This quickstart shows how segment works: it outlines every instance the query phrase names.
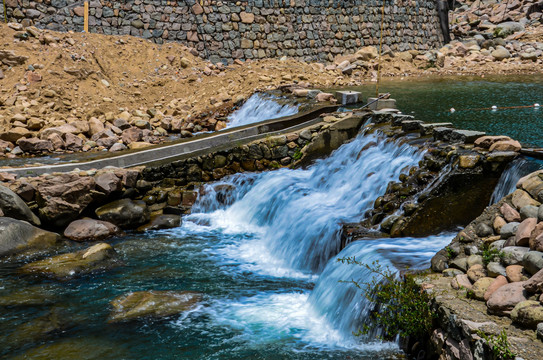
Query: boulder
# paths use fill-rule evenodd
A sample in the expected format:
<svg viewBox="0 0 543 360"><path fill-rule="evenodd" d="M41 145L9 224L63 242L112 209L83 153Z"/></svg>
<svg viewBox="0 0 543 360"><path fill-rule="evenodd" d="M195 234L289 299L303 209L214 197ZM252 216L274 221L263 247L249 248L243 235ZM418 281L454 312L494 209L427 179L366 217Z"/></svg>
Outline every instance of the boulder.
<svg viewBox="0 0 543 360"><path fill-rule="evenodd" d="M116 226L108 222L91 219L83 219L74 221L68 225L64 232L64 236L75 241L101 241L113 236L118 235L121 233L120 229Z"/></svg>
<svg viewBox="0 0 543 360"><path fill-rule="evenodd" d="M522 220L524 220L528 218L533 218L538 219L539 207L531 205L527 205L520 209L520 215Z"/></svg>
<svg viewBox="0 0 543 360"><path fill-rule="evenodd" d="M527 280L524 284L524 286L526 290L530 293L534 293L539 292L543 290L543 269L534 274L529 280Z"/></svg>
<svg viewBox="0 0 543 360"><path fill-rule="evenodd" d="M113 172L105 172L95 175L94 180L96 185L96 189L108 195L114 192L122 191L122 182L120 178L116 176Z"/></svg>
<svg viewBox="0 0 543 360"><path fill-rule="evenodd" d="M138 142L142 140L143 138L143 131L140 129L136 127L130 127L122 132L122 137L121 135L124 144L128 145L134 142Z"/></svg>
<svg viewBox="0 0 543 360"><path fill-rule="evenodd" d="M538 251L543 251L543 222L538 223L530 235L529 244L529 246L531 250Z"/></svg>
<svg viewBox="0 0 543 360"><path fill-rule="evenodd" d="M120 265L116 251L111 245L104 243L99 243L86 249L72 253L63 254L42 260L32 262L21 267L20 271L25 274L41 275L54 278L60 280L67 280L78 276L111 269Z"/></svg>
<svg viewBox="0 0 543 360"><path fill-rule="evenodd" d="M471 282L475 283L476 282L480 279L484 277L487 277L487 272L483 265L479 264L475 264L468 269L467 274L467 275Z"/></svg>
<svg viewBox="0 0 543 360"><path fill-rule="evenodd" d="M523 257L523 263L524 267L529 274L535 274L540 270L543 268L543 252L533 251L528 251Z"/></svg>
<svg viewBox="0 0 543 360"><path fill-rule="evenodd" d="M39 206L39 212L40 218L51 226L64 227L79 216L93 200L93 192L95 185L93 178L85 176L80 177L77 174L67 173L56 176L45 178L40 181L37 186L37 194L36 199Z"/></svg>
<svg viewBox="0 0 543 360"><path fill-rule="evenodd" d="M483 277L476 281L473 285L472 290L472 294L475 299L480 300L484 300L484 296L490 286L494 281L495 279L488 277Z"/></svg>
<svg viewBox="0 0 543 360"><path fill-rule="evenodd" d="M539 170L525 176L518 180L516 187L525 191L529 193L533 198L538 199L538 195L543 189L543 179L539 176L543 176L543 170Z"/></svg>
<svg viewBox="0 0 543 360"><path fill-rule="evenodd" d="M178 215L166 214L164 215L159 215L153 218L150 223L141 226L136 230L141 231L156 230L174 228L181 226L181 217Z"/></svg>
<svg viewBox="0 0 543 360"><path fill-rule="evenodd" d="M517 230L515 237L515 246L529 246L530 237L537 224L537 218L527 218L520 224Z"/></svg>
<svg viewBox="0 0 543 360"><path fill-rule="evenodd" d="M517 282L504 285L498 288L489 298L487 302L487 306L490 313L502 316L509 315L515 306L519 303L527 300L527 292L524 288L524 282Z"/></svg>
<svg viewBox="0 0 543 360"><path fill-rule="evenodd" d="M509 22L504 22L496 26L494 30L494 34L496 37L500 37L504 38L515 33L516 32L520 32L525 30L525 27L520 22L508 21Z"/></svg>
<svg viewBox="0 0 543 360"><path fill-rule="evenodd" d="M494 278L500 276L498 275L506 276L506 269L498 262L492 262L488 263L487 268L488 276Z"/></svg>
<svg viewBox="0 0 543 360"><path fill-rule="evenodd" d="M528 300L518 303L511 312L511 318L513 322L521 325L528 328L536 329L538 324L543 322L543 307L538 301Z"/></svg>
<svg viewBox="0 0 543 360"><path fill-rule="evenodd" d="M493 235L493 228L489 225L483 222L480 223L475 226L475 231L478 237L487 237Z"/></svg>
<svg viewBox="0 0 543 360"><path fill-rule="evenodd" d="M48 152L52 152L54 149L53 143L48 140L41 140L37 138L21 138L17 140L17 144L24 152L35 153Z"/></svg>
<svg viewBox="0 0 543 360"><path fill-rule="evenodd" d="M489 285L486 291L483 296L484 301L488 301L488 300L493 293L500 288L508 283L507 279L503 276L500 275Z"/></svg>
<svg viewBox="0 0 543 360"><path fill-rule="evenodd" d="M507 222L519 222L521 221L521 217L518 211L505 202L500 208L500 212L502 213L504 217Z"/></svg>
<svg viewBox="0 0 543 360"><path fill-rule="evenodd" d="M506 276L509 282L516 282L528 280L524 274L524 267L520 265L511 265L506 267L505 272L506 270Z"/></svg>
<svg viewBox="0 0 543 360"><path fill-rule="evenodd" d="M141 291L126 294L118 297L111 301L112 309L108 320L110 323L123 322L145 318L164 318L184 312L193 308L202 298L200 294L192 292L180 291Z"/></svg>
<svg viewBox="0 0 543 360"><path fill-rule="evenodd" d="M150 219L150 213L145 202L140 200L135 201L130 199L121 199L98 208L95 212L99 219L113 223L123 229L131 229L148 222Z"/></svg>
<svg viewBox="0 0 543 360"><path fill-rule="evenodd" d="M513 236L517 234L516 233L520 224L521 223L515 222L510 222L501 227L500 234L500 235L502 239L508 239Z"/></svg>
<svg viewBox="0 0 543 360"><path fill-rule="evenodd" d="M513 193L512 198L512 202L514 206L518 209L520 209L523 207L528 205L539 206L542 204L531 197L529 193L521 189L518 189Z"/></svg>
<svg viewBox="0 0 543 360"><path fill-rule="evenodd" d="M39 229L24 221L14 219L6 217L0 217L0 256L3 256L30 250L40 250L47 249L59 243L60 239L60 235Z"/></svg>
<svg viewBox="0 0 543 360"><path fill-rule="evenodd" d="M37 226L41 225L40 219L34 214L22 199L9 188L4 186L0 185L0 208L5 216L10 217L15 219L27 221Z"/></svg>
<svg viewBox="0 0 543 360"><path fill-rule="evenodd" d="M499 141L495 143L491 146L489 150L492 152L493 151L513 151L517 152L521 150L522 146L521 145L518 141L514 140L502 140L504 141Z"/></svg>
<svg viewBox="0 0 543 360"><path fill-rule="evenodd" d="M504 141L511 140L511 138L507 136L482 136L475 140L474 145L483 148L488 149L495 143L500 141Z"/></svg>
<svg viewBox="0 0 543 360"><path fill-rule="evenodd" d="M493 222L493 226L495 233L500 234L501 230L502 227L508 223L500 216L496 216Z"/></svg>
<svg viewBox="0 0 543 360"><path fill-rule="evenodd" d="M492 58L493 56L496 61L501 61L505 59L507 59L511 57L511 53L505 47L501 46L497 46L497 48L493 51L491 52Z"/></svg>
<svg viewBox="0 0 543 360"><path fill-rule="evenodd" d="M503 253L503 263L508 266L511 265L523 265L523 258L525 254L530 250L526 247L510 246L508 247L504 247L502 251Z"/></svg>
<svg viewBox="0 0 543 360"><path fill-rule="evenodd" d="M469 279L467 275L463 274L461 275L456 275L451 281L451 286L455 289L460 289L464 288L468 290L472 290L472 284Z"/></svg>

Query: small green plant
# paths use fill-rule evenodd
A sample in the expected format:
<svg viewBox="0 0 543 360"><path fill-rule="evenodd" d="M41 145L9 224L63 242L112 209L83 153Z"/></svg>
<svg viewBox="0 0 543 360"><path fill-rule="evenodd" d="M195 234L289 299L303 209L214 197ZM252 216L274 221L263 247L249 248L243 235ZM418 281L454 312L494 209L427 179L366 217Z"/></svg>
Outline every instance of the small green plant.
<svg viewBox="0 0 543 360"><path fill-rule="evenodd" d="M488 344L492 351L495 357L500 360L510 360L515 359L516 355L510 348L510 343L509 343L505 329L502 329L501 333L497 336L492 334L488 335L483 332L479 330L478 335Z"/></svg>
<svg viewBox="0 0 543 360"><path fill-rule="evenodd" d="M503 259L505 255L505 253L495 248L490 248L490 246L485 244L483 247L482 252L483 262L486 266L487 264L493 261L496 261L496 259Z"/></svg>
<svg viewBox="0 0 543 360"><path fill-rule="evenodd" d="M453 259L455 255L455 253L453 249L449 246L446 246L445 248L447 256L449 259Z"/></svg>
<svg viewBox="0 0 543 360"><path fill-rule="evenodd" d="M296 150L292 157L294 160L298 160L302 158L303 155L301 151L299 150L301 149L296 149Z"/></svg>
<svg viewBox="0 0 543 360"><path fill-rule="evenodd" d="M370 315L372 322L382 330L382 338L386 340L392 340L398 335L405 337L423 338L429 335L435 315L430 308L430 299L427 293L423 292L416 283L413 274L409 274L399 277L396 272L384 267L377 261L370 264L361 263L354 258L343 258L337 260L344 263L358 265L371 271L374 275L370 281L360 284L353 280L349 281L356 286L364 290L364 296L376 305ZM369 334L369 327L365 324L359 334Z"/></svg>

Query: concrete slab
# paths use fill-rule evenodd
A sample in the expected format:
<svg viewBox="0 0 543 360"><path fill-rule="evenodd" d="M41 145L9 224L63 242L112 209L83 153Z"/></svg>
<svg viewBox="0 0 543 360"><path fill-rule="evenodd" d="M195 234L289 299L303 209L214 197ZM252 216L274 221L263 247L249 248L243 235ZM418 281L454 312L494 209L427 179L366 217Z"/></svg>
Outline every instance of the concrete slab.
<svg viewBox="0 0 543 360"><path fill-rule="evenodd" d="M370 105L369 108L371 110L395 109L397 109L396 104L396 100L394 99L383 99L377 100L377 98L371 97L367 99L369 104L370 103L374 101L376 101Z"/></svg>
<svg viewBox="0 0 543 360"><path fill-rule="evenodd" d="M336 94L336 98L339 104L344 105L349 105L358 103L360 98L361 98L361 94L360 92L352 91L337 91Z"/></svg>

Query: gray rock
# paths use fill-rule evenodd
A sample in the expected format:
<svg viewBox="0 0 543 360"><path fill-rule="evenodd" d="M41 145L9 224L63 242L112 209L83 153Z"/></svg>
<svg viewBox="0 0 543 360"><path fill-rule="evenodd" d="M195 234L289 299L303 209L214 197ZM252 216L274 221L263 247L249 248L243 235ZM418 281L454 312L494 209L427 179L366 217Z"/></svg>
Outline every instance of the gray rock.
<svg viewBox="0 0 543 360"><path fill-rule="evenodd" d="M503 249L506 242L506 240L500 240L493 242L490 246L490 250L497 250L499 251Z"/></svg>
<svg viewBox="0 0 543 360"><path fill-rule="evenodd" d="M541 340L543 340L543 322L537 325L537 331L536 329L537 334L537 338Z"/></svg>
<svg viewBox="0 0 543 360"><path fill-rule="evenodd" d="M497 46L497 47L493 52L492 50L491 54L497 61L501 61L503 60L511 57L511 54L505 47L501 46Z"/></svg>
<svg viewBox="0 0 543 360"><path fill-rule="evenodd" d="M60 241L60 236L57 234L39 229L26 222L6 217L0 217L0 256L10 255L9 254L21 252L29 250L37 250L46 249L56 244Z"/></svg>
<svg viewBox="0 0 543 360"><path fill-rule="evenodd" d="M158 230L162 229L166 229L178 227L181 225L181 217L178 215L164 214L166 215L160 215L153 218L151 222L138 228L138 231Z"/></svg>
<svg viewBox="0 0 543 360"><path fill-rule="evenodd" d="M467 263L468 269L477 264L482 265L483 265L483 257L480 255L470 255L467 259Z"/></svg>
<svg viewBox="0 0 543 360"><path fill-rule="evenodd" d="M525 253L523 257L523 265L526 271L532 275L533 275L543 268L543 252L534 251L530 251L526 253Z"/></svg>
<svg viewBox="0 0 543 360"><path fill-rule="evenodd" d="M494 33L497 37L501 37L503 38L508 36L516 32L523 31L525 30L525 27L519 22L515 22L511 21L509 22L505 22L500 24L495 27Z"/></svg>
<svg viewBox="0 0 543 360"><path fill-rule="evenodd" d="M538 210L538 217L537 215L538 221L543 221L543 206L540 206Z"/></svg>
<svg viewBox="0 0 543 360"><path fill-rule="evenodd" d="M520 213L522 220L526 219L527 218L538 218L539 208L538 206L530 205L526 205L520 209Z"/></svg>
<svg viewBox="0 0 543 360"><path fill-rule="evenodd" d="M37 226L41 225L39 218L35 215L21 198L10 189L4 186L0 185L0 208L4 214L4 216L10 217L16 219L27 221Z"/></svg>
<svg viewBox="0 0 543 360"><path fill-rule="evenodd" d="M457 258L450 262L450 266L461 270L464 272L467 272L468 268L467 262L467 258L465 257L463 258Z"/></svg>
<svg viewBox="0 0 543 360"><path fill-rule="evenodd" d="M487 237L493 235L493 228L489 225L485 223L479 223L476 227L475 231L476 231L477 236L482 237Z"/></svg>
<svg viewBox="0 0 543 360"><path fill-rule="evenodd" d="M505 276L506 276L506 271L504 266L497 262L489 262L487 266L488 276L492 277L496 277L500 275Z"/></svg>
<svg viewBox="0 0 543 360"><path fill-rule="evenodd" d="M530 249L526 247L510 246L511 247L507 247L503 248L502 252L504 253L503 261L506 266L513 265L522 265L523 263L523 258L526 253L529 252Z"/></svg>
<svg viewBox="0 0 543 360"><path fill-rule="evenodd" d="M500 231L500 235L502 239L507 239L516 234L518 228L520 224L521 223L515 222L510 222L503 226Z"/></svg>
<svg viewBox="0 0 543 360"><path fill-rule="evenodd" d="M456 275L460 275L464 274L464 272L458 269L450 268L448 269L446 269L442 272L445 277L455 277Z"/></svg>

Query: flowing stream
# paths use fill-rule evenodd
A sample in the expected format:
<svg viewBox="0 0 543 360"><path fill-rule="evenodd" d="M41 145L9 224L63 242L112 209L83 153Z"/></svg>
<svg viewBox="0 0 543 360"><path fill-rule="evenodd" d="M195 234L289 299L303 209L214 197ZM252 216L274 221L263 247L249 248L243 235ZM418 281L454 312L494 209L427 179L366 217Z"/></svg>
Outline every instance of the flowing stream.
<svg viewBox="0 0 543 360"><path fill-rule="evenodd" d="M241 108L234 112L228 117L227 128L246 125L261 121L274 119L292 115L298 113L299 105L291 101L293 100L282 99L271 94L261 93L255 93L243 104Z"/></svg>
<svg viewBox="0 0 543 360"><path fill-rule="evenodd" d="M221 182L207 185L191 215L184 217L182 227L143 235L134 234L112 242L127 264L120 270L83 278L62 284L37 282L33 279L18 277L14 269L0 271L1 296L25 287L52 300L53 308L68 309L69 318L80 319L61 336L45 342L34 340L24 324L51 311L51 305L16 309L0 314L0 330L9 337L0 339L10 344L2 350L4 354L18 354L24 358L62 358L63 354L76 351L73 358L128 359L346 359L393 359L399 351L395 343L381 342L370 336L358 337L352 335L364 322L371 306L354 285L340 281L368 281L372 274L360 267L337 262L337 257L349 256L368 263L375 261L398 268L427 266L432 255L450 241L452 234L438 235L422 239L379 239L354 242L340 252L341 223L359 220L362 215L385 190L389 181L396 179L422 158L422 153L413 146L386 141L384 135L363 133L334 152L329 158L318 161L307 169L283 169L271 172L234 175ZM205 298L195 309L165 322L145 321L123 325L108 325L109 300L126 292L143 290L186 290L201 292ZM24 339L13 345L13 338Z"/></svg>

